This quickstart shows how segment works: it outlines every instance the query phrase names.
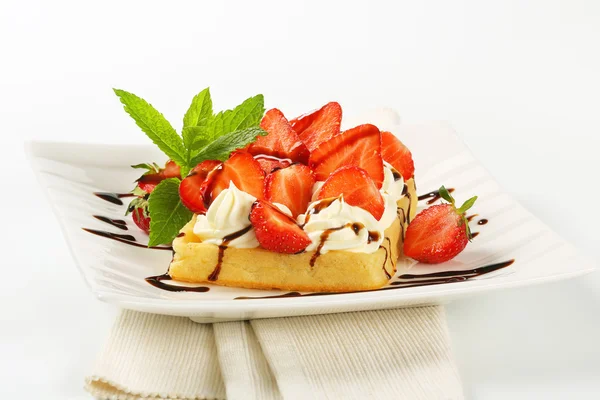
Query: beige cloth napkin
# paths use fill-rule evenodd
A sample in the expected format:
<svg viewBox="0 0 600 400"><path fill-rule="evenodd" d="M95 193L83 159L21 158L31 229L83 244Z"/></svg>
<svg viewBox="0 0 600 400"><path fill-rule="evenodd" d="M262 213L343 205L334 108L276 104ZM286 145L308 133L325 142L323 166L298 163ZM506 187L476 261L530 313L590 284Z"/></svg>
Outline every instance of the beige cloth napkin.
<svg viewBox="0 0 600 400"><path fill-rule="evenodd" d="M463 399L459 377L452 358L443 308L438 306L423 307L338 314L219 323L211 325L197 324L186 318L123 311L118 319L91 376L86 379L86 390L100 399L134 400L167 398L172 399L390 399Z"/></svg>

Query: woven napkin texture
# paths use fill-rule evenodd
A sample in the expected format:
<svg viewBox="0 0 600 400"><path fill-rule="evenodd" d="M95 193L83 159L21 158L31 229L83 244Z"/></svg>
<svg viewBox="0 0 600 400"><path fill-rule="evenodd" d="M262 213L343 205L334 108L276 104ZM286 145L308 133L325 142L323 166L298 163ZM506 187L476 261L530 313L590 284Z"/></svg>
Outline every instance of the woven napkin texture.
<svg viewBox="0 0 600 400"><path fill-rule="evenodd" d="M362 399L463 399L459 377L453 361L443 307L429 306L398 309L208 324L197 324L187 318L123 311L118 318L91 375L86 380L86 389L97 398L125 400L154 399Z"/></svg>

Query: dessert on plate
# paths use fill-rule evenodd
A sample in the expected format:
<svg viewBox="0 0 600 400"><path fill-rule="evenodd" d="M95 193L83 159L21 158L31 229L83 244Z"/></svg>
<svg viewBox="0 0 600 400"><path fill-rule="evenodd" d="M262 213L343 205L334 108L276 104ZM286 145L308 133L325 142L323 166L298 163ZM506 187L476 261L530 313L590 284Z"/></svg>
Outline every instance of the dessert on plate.
<svg viewBox="0 0 600 400"><path fill-rule="evenodd" d="M473 198L457 209L450 194L442 188L439 195L448 201L444 209L417 216L416 229L411 224L417 214L417 200L412 153L395 135L367 123L341 131L342 108L334 101L308 114L289 120L277 107L264 112L262 95L250 98L234 109L213 114L209 90L205 89L195 97L185 117L181 137L152 106L133 94L116 90L127 112L170 159L162 169L156 164L135 165L147 171L138 179L128 211L136 224L150 235L149 246L172 242L174 256L167 272L173 280L252 288L303 291L339 292L375 289L386 285L396 272L397 261L405 247L413 258L427 262L442 262L461 252L470 237L464 213L473 203Z"/></svg>

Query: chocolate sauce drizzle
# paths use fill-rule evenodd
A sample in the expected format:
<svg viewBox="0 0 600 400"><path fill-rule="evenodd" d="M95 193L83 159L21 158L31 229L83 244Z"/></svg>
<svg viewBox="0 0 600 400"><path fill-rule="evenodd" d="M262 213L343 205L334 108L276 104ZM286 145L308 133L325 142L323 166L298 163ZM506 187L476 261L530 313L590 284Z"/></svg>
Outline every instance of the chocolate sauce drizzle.
<svg viewBox="0 0 600 400"><path fill-rule="evenodd" d="M384 238L388 241L388 246L390 249L389 251L387 247L381 246L379 247L385 250L385 257L384 262L382 266L382 268L388 280L390 280L392 277L388 271L387 270L386 265L388 261L389 257L389 253L391 250L391 239L388 237Z"/></svg>
<svg viewBox="0 0 600 400"><path fill-rule="evenodd" d="M224 237L222 243L218 248L218 258L217 263L214 269L207 279L210 281L214 281L218 280L221 269L224 256L228 244L232 241L242 236L246 233L252 229L252 225L248 225L248 226L238 231Z"/></svg>
<svg viewBox="0 0 600 400"><path fill-rule="evenodd" d="M316 249L314 254L312 255L309 263L312 268L315 264L318 258L321 254L321 250L331 234L332 233L341 230L345 228L351 228L356 235L359 235L360 231L366 227L361 223L355 222L353 223L348 223L344 225L338 227L332 228L327 229L321 233L319 240L319 244ZM380 237L378 232L374 231L368 231L368 238L367 243L369 244L374 241L378 241ZM315 215L318 211L313 213ZM324 209L323 207L318 210Z"/></svg>
<svg viewBox="0 0 600 400"><path fill-rule="evenodd" d="M147 249L168 250L172 250L172 246L163 246L149 247L145 245L136 242L135 236L124 234L118 234L106 231L99 230L87 228L81 228L85 231L95 235L110 239L133 246Z"/></svg>
<svg viewBox="0 0 600 400"><path fill-rule="evenodd" d="M101 221L123 230L128 230L127 224L126 221L119 219L113 219L106 217L98 215L93 215L93 217Z"/></svg>
<svg viewBox="0 0 600 400"><path fill-rule="evenodd" d="M334 201L339 199L339 197L333 197L331 198L327 198L322 200L307 212L304 223L299 226L302 228L309 222L311 215L317 214L319 213L333 203Z"/></svg>
<svg viewBox="0 0 600 400"><path fill-rule="evenodd" d="M235 300L243 300L262 299L296 297L307 297L344 294L382 291L389 290L394 290L409 287L425 286L466 281L475 277L481 276L507 267L513 264L516 260L512 259L507 261L497 263L475 268L470 270L454 271L445 271L434 273L417 275L409 274L400 275L399 279L404 279L404 281L396 281L391 283L390 286L372 290L336 293L308 293L304 294L297 292L291 292L278 295L262 296L244 296L236 297Z"/></svg>
<svg viewBox="0 0 600 400"><path fill-rule="evenodd" d="M170 285L163 282L172 280L171 276L166 273L164 274L155 276L152 276L145 278L146 282L147 282L153 286L163 290L174 292L208 292L211 288L204 286L193 286L195 287L186 286Z"/></svg>
<svg viewBox="0 0 600 400"><path fill-rule="evenodd" d="M487 218L486 220L485 218L480 220L476 223L479 225L484 225L488 223L489 222Z"/></svg>
<svg viewBox="0 0 600 400"><path fill-rule="evenodd" d="M439 190L437 190L418 196L418 201L428 200L426 204L430 205L441 199L441 194L440 196ZM450 193L454 192L455 188L447 188L448 192Z"/></svg>
<svg viewBox="0 0 600 400"><path fill-rule="evenodd" d="M412 197L408 189L408 187L406 183L405 183L403 188L402 195L407 197L408 199L408 205L407 212L405 216L405 220L407 224L410 224L411 220L411 216L410 218L411 213L412 201Z"/></svg>
<svg viewBox="0 0 600 400"><path fill-rule="evenodd" d="M114 204L117 205L122 205L124 204L121 198L132 197L136 196L135 195L131 193L123 193L101 192L94 192L93 194L101 199Z"/></svg>

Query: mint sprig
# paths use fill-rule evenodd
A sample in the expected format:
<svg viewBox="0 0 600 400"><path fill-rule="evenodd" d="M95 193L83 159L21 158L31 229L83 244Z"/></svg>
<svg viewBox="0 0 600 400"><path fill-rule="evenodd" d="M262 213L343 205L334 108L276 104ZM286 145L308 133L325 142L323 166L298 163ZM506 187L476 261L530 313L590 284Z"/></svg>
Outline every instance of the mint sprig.
<svg viewBox="0 0 600 400"><path fill-rule="evenodd" d="M165 154L179 165L186 164L186 152L182 140L175 130L162 114L156 110L153 106L141 98L124 90L114 89L114 91L120 99L126 112L133 118L136 123L146 134Z"/></svg>
<svg viewBox="0 0 600 400"><path fill-rule="evenodd" d="M153 142L172 160L179 165L182 177L187 176L188 172L198 164L206 160L226 160L232 152L256 140L258 136L267 134L259 126L264 110L264 97L260 94L247 99L235 108L214 114L210 91L207 87L195 96L183 118L182 135L178 134L164 116L145 100L124 90L113 89L121 101L126 111ZM151 214L150 239L149 246L171 242L185 224L191 217L191 213L180 202L178 193L179 179L173 178L161 182L154 190L148 200L148 207ZM151 170L155 166L143 164L134 167Z"/></svg>

